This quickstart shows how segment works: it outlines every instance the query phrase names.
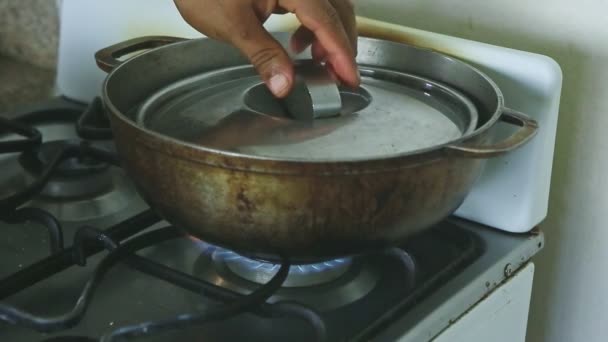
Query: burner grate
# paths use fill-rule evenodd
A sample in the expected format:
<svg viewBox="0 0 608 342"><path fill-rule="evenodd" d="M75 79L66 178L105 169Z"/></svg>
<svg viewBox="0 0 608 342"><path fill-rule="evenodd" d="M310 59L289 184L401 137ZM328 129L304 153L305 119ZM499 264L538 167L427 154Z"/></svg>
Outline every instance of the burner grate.
<svg viewBox="0 0 608 342"><path fill-rule="evenodd" d="M60 249L61 251L50 256L1 280L0 281L0 300L15 294L20 291L48 278L76 264L73 257L74 253L74 247ZM160 220L156 214L150 211L146 211L135 216L111 228L105 230L105 234L116 240L122 240L139 233ZM84 249L85 256L91 256L100 252L103 249L95 245Z"/></svg>
<svg viewBox="0 0 608 342"><path fill-rule="evenodd" d="M68 329L79 323L84 316L98 286L107 272L119 262L123 262L133 269L166 281L187 290L223 301L225 305L208 311L183 314L157 322L147 322L119 328L102 337L101 341L113 341L119 338L130 338L145 335L151 335L195 325L199 325L214 321L227 319L240 313L252 311L264 317L291 317L300 319L310 323L319 341L325 340L325 327L319 315L311 309L299 304L283 302L271 304L265 302L279 289L287 277L290 266L289 262L284 261L277 272L270 281L249 294L243 295L231 291L199 280L191 276L135 254L136 251L179 237L184 237L183 233L171 227L154 230L131 239L122 245L108 233L89 227L83 227L78 232L75 238L73 247L66 251L71 258L72 264L84 266L92 244L96 244L98 249L107 249L109 253L96 268L92 276L86 284L74 307L70 312L54 317L40 317L5 304L0 304L0 320L15 325L20 325L41 332L54 332ZM27 269L25 273L38 273L31 269Z"/></svg>
<svg viewBox="0 0 608 342"><path fill-rule="evenodd" d="M76 131L81 138L92 140L97 140L112 139L113 135L112 131L109 127L109 120L104 114L103 104L101 99L97 97L93 100L91 104L79 118L76 124Z"/></svg>
<svg viewBox="0 0 608 342"><path fill-rule="evenodd" d="M13 119L0 118L0 132L7 133L13 133L25 137L24 139L17 139L0 141L0 153L11 153L20 152L25 159L34 159L35 163L38 168L38 177L22 190L18 192L0 200L0 218L9 221L11 216L15 216L15 211L41 192L54 174L62 170L62 164L70 159L93 160L98 164L103 163L119 166L119 159L114 153L92 146L91 141L84 140L77 143L66 141L55 141L50 143L54 148L45 157L44 163L31 155L38 155L38 151L49 144L43 144L42 134L33 125L53 119L76 117L74 108L68 107L63 110L59 108L53 108L25 114Z"/></svg>

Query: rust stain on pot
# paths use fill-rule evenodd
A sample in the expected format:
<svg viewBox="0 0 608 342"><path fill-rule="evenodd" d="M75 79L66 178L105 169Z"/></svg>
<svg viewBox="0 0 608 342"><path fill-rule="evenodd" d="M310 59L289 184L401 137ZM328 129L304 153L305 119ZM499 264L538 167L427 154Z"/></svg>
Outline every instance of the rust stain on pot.
<svg viewBox="0 0 608 342"><path fill-rule="evenodd" d="M254 204L252 203L245 193L245 191L241 186L240 190L237 195L237 206L240 211L249 211L247 212L254 210L255 208Z"/></svg>

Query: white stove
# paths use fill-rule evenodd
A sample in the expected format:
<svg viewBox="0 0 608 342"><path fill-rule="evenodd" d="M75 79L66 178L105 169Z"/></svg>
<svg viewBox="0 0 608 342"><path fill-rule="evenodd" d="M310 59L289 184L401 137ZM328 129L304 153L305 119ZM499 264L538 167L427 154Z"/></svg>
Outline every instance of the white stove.
<svg viewBox="0 0 608 342"><path fill-rule="evenodd" d="M540 132L530 144L510 155L490 161L474 189L456 215L419 237L393 250L361 258L341 259L317 265L293 265L281 284L262 284L276 277L281 266L259 262L182 235L150 212L118 165L107 125L97 99L105 74L97 69L93 56L98 49L140 35L199 36L181 20L171 1L150 3L146 0L117 1L63 0L61 10L62 20L57 87L62 97L0 115L14 119L0 121L0 126L30 137L30 142L16 146L6 142L19 140L17 133L0 135L0 154L0 229L0 340L15 341L50 340L113 340L117 337L143 335L142 341L183 340L257 340L280 339L300 340L459 341L524 341L534 272L533 256L544 246L543 234L534 228L546 215L561 84L561 71L551 58L360 18L358 23L384 37L435 49L473 63L499 83L508 106L528 114L539 122ZM267 23L270 30L292 30L297 23L292 16L276 16ZM118 245L143 248L137 255L100 253L100 248L116 252ZM246 294L270 291L257 306ZM218 315L211 323L198 317L212 313ZM52 165L57 153L66 153L60 164ZM35 142L35 131L41 134L41 141ZM228 314L237 305L240 312Z"/></svg>

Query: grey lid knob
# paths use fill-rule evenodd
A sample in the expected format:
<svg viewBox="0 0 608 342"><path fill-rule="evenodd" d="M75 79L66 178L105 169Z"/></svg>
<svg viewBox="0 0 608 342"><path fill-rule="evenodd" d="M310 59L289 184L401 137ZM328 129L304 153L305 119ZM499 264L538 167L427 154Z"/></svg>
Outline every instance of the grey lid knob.
<svg viewBox="0 0 608 342"><path fill-rule="evenodd" d="M314 62L306 60L307 61L298 61L295 67L295 81L293 89L290 93L284 100L285 106L289 113L294 119L308 121L323 118L336 116L340 114L342 107L342 102L340 92L337 84L325 66Z"/></svg>

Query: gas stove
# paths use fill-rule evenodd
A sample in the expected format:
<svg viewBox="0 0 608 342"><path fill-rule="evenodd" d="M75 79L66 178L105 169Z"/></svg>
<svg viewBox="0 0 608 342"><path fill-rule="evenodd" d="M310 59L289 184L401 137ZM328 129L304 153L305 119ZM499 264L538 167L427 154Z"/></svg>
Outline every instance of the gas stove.
<svg viewBox="0 0 608 342"><path fill-rule="evenodd" d="M354 341L492 341L501 342L524 341L534 272L533 256L544 246L543 234L535 227L546 218L562 78L559 66L548 57L358 17L358 25L369 26L378 34L448 54L475 65L499 84L508 106L528 114L538 121L541 128L534 140L518 152L490 161L469 197L452 217L394 249L315 264L292 265L286 260L278 264L248 258L190 236L159 218L142 199L122 168L98 97L105 74L96 66L93 57L99 49L137 36L160 35L193 38L201 36L182 21L172 2L63 0L60 7L61 23L57 84L58 98L0 115L0 341L222 341L227 340ZM270 31L291 31L299 24L294 16L272 16L265 25Z"/></svg>
<svg viewBox="0 0 608 342"><path fill-rule="evenodd" d="M60 97L20 112L3 114L0 120L0 230L0 341L119 341L135 339L146 341L182 340L187 341L263 340L326 341L392 340L416 341L441 337L442 332L528 265L530 258L543 246L543 235L537 231L517 235L497 231L463 219L451 218L396 248L372 254L332 260L317 264L292 265L285 259L280 265L246 258L233 251L201 241L162 220L145 204L122 169L112 144L112 135L98 98L85 106Z"/></svg>

